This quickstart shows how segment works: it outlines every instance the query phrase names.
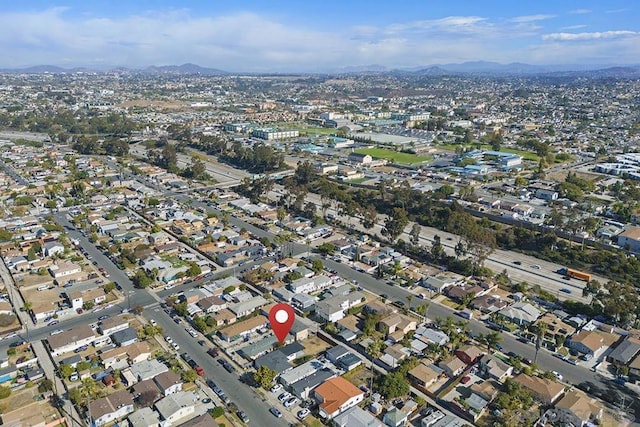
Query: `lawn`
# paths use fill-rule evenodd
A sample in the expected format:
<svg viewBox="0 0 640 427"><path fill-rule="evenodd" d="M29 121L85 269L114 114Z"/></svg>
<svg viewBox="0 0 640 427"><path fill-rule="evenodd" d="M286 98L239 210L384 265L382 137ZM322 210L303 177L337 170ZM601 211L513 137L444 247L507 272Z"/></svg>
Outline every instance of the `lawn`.
<svg viewBox="0 0 640 427"><path fill-rule="evenodd" d="M522 156L524 160L539 161L539 156L535 153L527 151L509 148L502 147L499 151L504 153L508 153L515 154ZM438 148L447 149L445 150L455 151L456 147L461 146L470 149L477 149L478 145L476 144L469 144L465 145L461 144L442 144L437 146ZM492 151L492 147L487 144L480 145L480 149Z"/></svg>
<svg viewBox="0 0 640 427"><path fill-rule="evenodd" d="M419 156L415 154L394 151L389 149L379 148L363 148L355 150L356 153L363 154L368 154L377 159L386 159L390 160L394 163L412 165L422 163L432 159L427 156Z"/></svg>

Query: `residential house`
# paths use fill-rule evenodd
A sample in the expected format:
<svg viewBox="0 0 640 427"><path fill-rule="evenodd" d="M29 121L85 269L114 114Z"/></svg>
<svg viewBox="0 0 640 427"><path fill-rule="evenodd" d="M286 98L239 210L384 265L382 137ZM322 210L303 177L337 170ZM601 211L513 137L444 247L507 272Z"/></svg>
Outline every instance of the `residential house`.
<svg viewBox="0 0 640 427"><path fill-rule="evenodd" d="M368 412L357 406L355 406L338 415L333 418L333 422L336 427L383 427L383 424L375 417Z"/></svg>
<svg viewBox="0 0 640 427"><path fill-rule="evenodd" d="M378 359L390 367L394 368L398 366L400 362L409 356L411 352L410 350L399 343L397 343L385 348L383 355Z"/></svg>
<svg viewBox="0 0 640 427"><path fill-rule="evenodd" d="M444 370L447 375L452 378L456 377L462 373L466 367L466 364L456 356L452 356L438 363L438 367Z"/></svg>
<svg viewBox="0 0 640 427"><path fill-rule="evenodd" d="M466 364L469 365L473 364L484 352L475 345L468 344L462 346L455 351L455 355L462 361Z"/></svg>
<svg viewBox="0 0 640 427"><path fill-rule="evenodd" d="M60 254L64 253L65 248L62 244L56 241L51 241L53 242L48 242L41 246L45 256L50 257L57 255L55 254Z"/></svg>
<svg viewBox="0 0 640 427"><path fill-rule="evenodd" d="M208 413L204 413L181 424L179 427L218 427L219 425Z"/></svg>
<svg viewBox="0 0 640 427"><path fill-rule="evenodd" d="M564 394L564 385L555 381L543 378L531 376L524 374L520 374L515 379L515 381L528 390L529 390L536 399L547 405L552 404L558 400Z"/></svg>
<svg viewBox="0 0 640 427"><path fill-rule="evenodd" d="M59 334L47 337L47 340L52 356L55 357L83 346L92 344L96 338L93 331L88 324L83 324Z"/></svg>
<svg viewBox="0 0 640 427"><path fill-rule="evenodd" d="M364 392L342 377L336 377L326 381L314 390L314 395L319 404L319 412L321 417L327 419L331 419L337 415L358 404L364 399Z"/></svg>
<svg viewBox="0 0 640 427"><path fill-rule="evenodd" d="M60 279L71 276L75 274L81 273L82 270L80 265L70 262L64 262L59 264L55 264L49 267L49 273L56 279Z"/></svg>
<svg viewBox="0 0 640 427"><path fill-rule="evenodd" d="M329 379L335 377L336 375L331 369L321 369L305 377L290 385L289 390L295 396L303 400L308 398L312 390Z"/></svg>
<svg viewBox="0 0 640 427"><path fill-rule="evenodd" d="M161 425L166 426L164 427L175 425L177 421L195 413L195 403L197 399L193 393L189 392L178 392L165 397L155 403L155 407L161 418Z"/></svg>
<svg viewBox="0 0 640 427"><path fill-rule="evenodd" d="M561 319L553 313L550 312L546 313L535 322L535 325L546 324L546 329L543 337L542 338L542 345L551 349L555 349L559 342L562 345L566 341L567 337L575 333L575 328Z"/></svg>
<svg viewBox="0 0 640 427"><path fill-rule="evenodd" d="M216 326L220 326L232 324L236 322L237 318L235 314L228 309L223 309L213 315L213 318L216 322Z"/></svg>
<svg viewBox="0 0 640 427"><path fill-rule="evenodd" d="M502 381L506 378L511 376L514 368L510 365L497 358L493 355L486 354L481 356L478 365L478 372L484 377Z"/></svg>
<svg viewBox="0 0 640 427"><path fill-rule="evenodd" d="M344 296L342 295L331 297L316 303L316 314L322 319L329 322L335 322L343 318L344 318L346 310L359 304L365 300L364 296L361 292L357 291Z"/></svg>
<svg viewBox="0 0 640 427"><path fill-rule="evenodd" d="M162 394L165 397L171 394L176 393L182 391L183 383L179 375L174 372L170 370L157 375L152 379Z"/></svg>
<svg viewBox="0 0 640 427"><path fill-rule="evenodd" d="M640 226L627 226L622 233L617 236L617 241L618 245L624 248L628 248L631 252L640 252Z"/></svg>
<svg viewBox="0 0 640 427"><path fill-rule="evenodd" d="M439 373L432 369L432 364L430 360L423 359L418 365L408 372L409 377L416 383L423 388L427 389L437 381L439 377Z"/></svg>
<svg viewBox="0 0 640 427"><path fill-rule="evenodd" d="M591 398L580 392L573 390L566 393L564 397L555 405L555 408L549 412L555 413L553 419L554 424L561 425L583 426L596 424L595 422L602 419L603 411L602 405L595 399Z"/></svg>
<svg viewBox="0 0 640 427"><path fill-rule="evenodd" d="M498 312L500 316L510 321L519 325L528 325L534 323L542 314L538 309L529 303L523 302L517 302L511 306L503 309Z"/></svg>
<svg viewBox="0 0 640 427"><path fill-rule="evenodd" d="M121 330L111 334L111 338L114 343L119 346L127 346L136 342L137 342L138 338L137 332L135 328L128 327L128 328Z"/></svg>
<svg viewBox="0 0 640 427"><path fill-rule="evenodd" d="M228 309L234 313L238 318L251 314L255 310L267 304L267 301L261 296L257 296L250 299L241 302L229 304Z"/></svg>
<svg viewBox="0 0 640 427"><path fill-rule="evenodd" d="M501 310L508 306L508 303L500 298L499 296L489 295L491 294L487 294L476 297L471 301L471 307L484 313L493 313Z"/></svg>
<svg viewBox="0 0 640 427"><path fill-rule="evenodd" d="M150 360L145 360L140 362L133 365L129 368L122 371L123 373L127 371L131 373L136 382L142 381L153 378L158 375L164 372L168 371L168 367L164 364L155 359Z"/></svg>
<svg viewBox="0 0 640 427"><path fill-rule="evenodd" d="M599 350L604 347L604 341L602 336L596 331L583 330L578 333L573 335L567 342L566 345L570 348L580 352L581 353L594 355Z"/></svg>
<svg viewBox="0 0 640 427"><path fill-rule="evenodd" d="M105 369L121 369L125 368L129 366L128 358L126 349L122 347L117 347L110 350L105 351L100 353L99 357Z"/></svg>
<svg viewBox="0 0 640 427"><path fill-rule="evenodd" d="M134 411L133 396L126 390L119 390L107 396L93 401L89 403L89 412L93 421L96 426L101 426L123 418Z"/></svg>
<svg viewBox="0 0 640 427"><path fill-rule="evenodd" d="M127 418L129 422L130 427L159 427L160 425L159 414L150 408L146 407L142 407L131 414ZM207 413L206 415L211 418Z"/></svg>
<svg viewBox="0 0 640 427"><path fill-rule="evenodd" d="M219 336L226 341L230 342L250 334L264 327L268 324L268 320L265 316L259 315L247 319L243 321L237 322L232 325L218 331Z"/></svg>
<svg viewBox="0 0 640 427"><path fill-rule="evenodd" d="M116 332L129 328L129 323L130 315L120 315L112 317L102 320L99 324L99 330L102 335L111 335Z"/></svg>
<svg viewBox="0 0 640 427"><path fill-rule="evenodd" d="M607 361L614 364L618 366L622 366L627 365L640 353L640 339L633 337L627 337L607 356Z"/></svg>
<svg viewBox="0 0 640 427"><path fill-rule="evenodd" d="M157 401L162 395L158 387L153 379L149 379L136 383L132 388L132 393L135 400L137 400L138 404L141 405L143 404L140 398L144 395L143 399L151 405Z"/></svg>
<svg viewBox="0 0 640 427"><path fill-rule="evenodd" d="M197 302L197 304L206 314L216 313L223 309L227 308L227 302L218 296L213 295L202 299Z"/></svg>
<svg viewBox="0 0 640 427"><path fill-rule="evenodd" d="M384 414L383 418L383 422L386 426L391 427L402 427L407 425L407 421L408 415L403 411L394 406L394 407L389 410Z"/></svg>
<svg viewBox="0 0 640 427"><path fill-rule="evenodd" d="M401 332L402 337L411 331L415 331L417 324L415 320L405 315L397 313L394 313L380 320L378 326L381 331L386 331L387 335L392 335L397 331Z"/></svg>

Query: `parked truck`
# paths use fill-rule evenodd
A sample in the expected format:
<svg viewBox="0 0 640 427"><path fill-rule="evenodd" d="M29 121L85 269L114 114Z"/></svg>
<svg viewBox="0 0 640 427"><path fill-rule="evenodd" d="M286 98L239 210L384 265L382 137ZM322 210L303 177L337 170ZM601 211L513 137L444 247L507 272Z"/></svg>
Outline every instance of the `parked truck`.
<svg viewBox="0 0 640 427"><path fill-rule="evenodd" d="M559 273L565 275L566 277L579 279L587 282L591 281L591 274L582 272L580 271L564 267L559 270Z"/></svg>

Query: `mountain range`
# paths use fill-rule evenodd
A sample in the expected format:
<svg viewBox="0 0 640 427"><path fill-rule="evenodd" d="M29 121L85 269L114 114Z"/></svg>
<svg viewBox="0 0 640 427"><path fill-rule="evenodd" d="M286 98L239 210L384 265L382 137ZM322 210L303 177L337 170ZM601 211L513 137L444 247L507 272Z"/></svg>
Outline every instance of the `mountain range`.
<svg viewBox="0 0 640 427"><path fill-rule="evenodd" d="M361 66L349 66L337 69L327 70L317 73L328 74L387 73L404 75L435 76L464 74L481 75L552 75L569 76L582 75L606 77L640 78L640 65L623 66L609 65L583 65L579 64L557 65L535 65L523 63L515 63L503 64L495 62L481 61L441 64L420 67L400 68L392 68L377 64ZM265 74L263 73L233 73L215 68L204 67L190 63L179 65L150 66L145 68L134 68L120 67L107 70L113 72L119 72L156 75L192 75L215 76L238 74ZM67 68L51 65L38 65L25 68L18 68L0 69L0 73L18 73L37 74L48 73L52 74L86 72L91 73L98 73L106 71L83 67ZM308 72L296 74L315 74Z"/></svg>

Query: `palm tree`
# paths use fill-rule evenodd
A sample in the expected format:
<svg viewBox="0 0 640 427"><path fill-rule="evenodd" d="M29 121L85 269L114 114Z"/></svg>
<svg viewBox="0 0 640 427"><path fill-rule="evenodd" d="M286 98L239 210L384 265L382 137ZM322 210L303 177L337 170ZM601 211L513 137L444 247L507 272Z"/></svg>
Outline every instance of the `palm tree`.
<svg viewBox="0 0 640 427"><path fill-rule="evenodd" d="M413 297L413 295L407 295L406 298L409 311L411 308L411 304Z"/></svg>
<svg viewBox="0 0 640 427"><path fill-rule="evenodd" d="M415 311L419 314L423 316L423 320L426 320L428 308L429 308L429 303L425 302L423 303L418 305L415 309Z"/></svg>
<svg viewBox="0 0 640 427"><path fill-rule="evenodd" d="M534 363L537 362L538 353L540 348L541 348L542 342L549 325L545 322L538 322L536 326L536 350L534 358Z"/></svg>
<svg viewBox="0 0 640 427"><path fill-rule="evenodd" d="M487 347L488 353L491 353L492 349L496 348L501 341L502 341L502 337L500 333L496 331L494 331L489 333L484 336L484 343Z"/></svg>

